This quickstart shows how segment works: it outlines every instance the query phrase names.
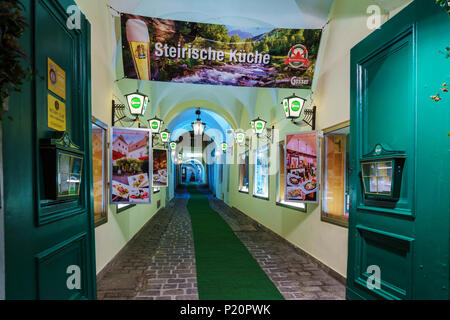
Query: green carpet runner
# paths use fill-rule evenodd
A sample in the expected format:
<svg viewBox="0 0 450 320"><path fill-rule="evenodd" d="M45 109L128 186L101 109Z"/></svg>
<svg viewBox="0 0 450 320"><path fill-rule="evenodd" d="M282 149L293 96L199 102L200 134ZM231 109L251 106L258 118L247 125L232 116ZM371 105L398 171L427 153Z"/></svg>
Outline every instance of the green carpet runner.
<svg viewBox="0 0 450 320"><path fill-rule="evenodd" d="M282 300L283 296L281 294L243 244L237 237L227 223L209 205L207 197L193 186L188 186L190 197L187 207L191 217L195 249L198 290L200 300Z"/></svg>

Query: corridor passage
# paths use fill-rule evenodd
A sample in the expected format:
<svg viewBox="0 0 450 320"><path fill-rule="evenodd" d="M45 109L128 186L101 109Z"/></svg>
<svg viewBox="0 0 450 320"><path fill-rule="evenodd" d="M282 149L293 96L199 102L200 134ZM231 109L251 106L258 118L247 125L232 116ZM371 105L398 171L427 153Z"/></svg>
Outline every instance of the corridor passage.
<svg viewBox="0 0 450 320"><path fill-rule="evenodd" d="M327 273L301 251L235 209L229 207L222 201L207 193L207 189L196 190L191 187L178 189L176 196L165 209L159 211L135 237L109 264L98 276L98 299L188 300L209 299L269 299L328 299L339 300L345 298L345 286ZM202 228L201 223L206 216L208 223L215 224L210 228ZM224 259L222 255L235 254L239 259ZM227 273L227 268L236 268L234 272ZM244 281L251 275L253 280ZM216 232L218 236L212 236L211 232ZM197 252L193 249L196 241ZM211 250L212 245L216 246L215 250ZM242 267L242 272L235 271Z"/></svg>

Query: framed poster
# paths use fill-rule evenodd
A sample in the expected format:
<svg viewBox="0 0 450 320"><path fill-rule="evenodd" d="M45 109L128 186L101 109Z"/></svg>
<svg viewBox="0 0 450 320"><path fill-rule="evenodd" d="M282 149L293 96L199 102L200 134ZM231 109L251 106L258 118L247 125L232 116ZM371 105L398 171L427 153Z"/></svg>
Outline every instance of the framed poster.
<svg viewBox="0 0 450 320"><path fill-rule="evenodd" d="M152 179L153 187L168 187L168 157L167 150L155 149L153 151L153 177Z"/></svg>
<svg viewBox="0 0 450 320"><path fill-rule="evenodd" d="M269 145L267 144L260 147L254 151L254 157L255 161L254 170L254 175L253 196L264 199L269 199Z"/></svg>
<svg viewBox="0 0 450 320"><path fill-rule="evenodd" d="M308 132L296 133L286 135L285 144L285 159L290 159L290 164L285 164L285 173L284 177L285 191L285 201L309 203L319 203L318 195L319 187L319 163L318 159L319 141L317 130Z"/></svg>
<svg viewBox="0 0 450 320"><path fill-rule="evenodd" d="M110 204L151 204L150 182L152 178L151 156L151 132L147 129L136 129L111 127L111 169Z"/></svg>
<svg viewBox="0 0 450 320"><path fill-rule="evenodd" d="M247 150L239 155L239 192L248 193L249 191L249 178L248 180L249 174L249 151Z"/></svg>
<svg viewBox="0 0 450 320"><path fill-rule="evenodd" d="M108 159L107 146L107 136L108 126L94 117L92 117L92 158L94 201L94 217L95 227L105 223L109 220L107 216L108 210L107 206L108 204L107 172L107 163Z"/></svg>

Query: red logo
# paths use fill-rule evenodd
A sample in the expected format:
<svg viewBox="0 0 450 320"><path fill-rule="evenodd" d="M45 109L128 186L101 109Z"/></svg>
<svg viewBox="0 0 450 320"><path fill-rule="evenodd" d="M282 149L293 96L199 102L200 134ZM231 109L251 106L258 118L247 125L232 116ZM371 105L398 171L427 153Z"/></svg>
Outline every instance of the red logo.
<svg viewBox="0 0 450 320"><path fill-rule="evenodd" d="M311 63L308 59L308 52L307 47L301 44L298 44L293 46L292 47L289 52L287 58L285 58L285 64L289 64L291 67L295 68L308 67Z"/></svg>

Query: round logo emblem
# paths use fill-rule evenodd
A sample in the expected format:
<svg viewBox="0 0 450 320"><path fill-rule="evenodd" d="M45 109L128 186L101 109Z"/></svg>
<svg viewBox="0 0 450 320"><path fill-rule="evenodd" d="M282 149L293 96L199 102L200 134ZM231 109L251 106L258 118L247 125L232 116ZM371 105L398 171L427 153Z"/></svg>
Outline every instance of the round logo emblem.
<svg viewBox="0 0 450 320"><path fill-rule="evenodd" d="M164 140L167 139L167 133L163 133L162 136L162 137Z"/></svg>
<svg viewBox="0 0 450 320"><path fill-rule="evenodd" d="M154 128L156 130L158 127L158 123L156 122L152 122L151 126L153 130Z"/></svg>
<svg viewBox="0 0 450 320"><path fill-rule="evenodd" d="M263 128L263 123L261 122L257 122L256 125L256 129L258 130L262 130Z"/></svg>
<svg viewBox="0 0 450 320"><path fill-rule="evenodd" d="M140 108L141 104L141 100L139 98L135 97L131 99L131 106L136 109Z"/></svg>
<svg viewBox="0 0 450 320"><path fill-rule="evenodd" d="M285 64L289 64L292 68L300 68L304 67L305 68L309 66L310 65L310 61L308 59L308 52L307 47L301 44L297 44L293 46L292 46L285 60Z"/></svg>
<svg viewBox="0 0 450 320"><path fill-rule="evenodd" d="M295 112L299 111L300 109L300 102L298 101L294 101L293 100L291 109Z"/></svg>
<svg viewBox="0 0 450 320"><path fill-rule="evenodd" d="M375 148L375 154L377 155L381 154L382 149L381 145L377 145Z"/></svg>

